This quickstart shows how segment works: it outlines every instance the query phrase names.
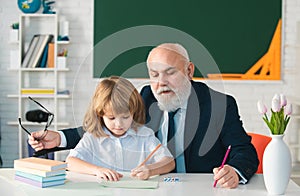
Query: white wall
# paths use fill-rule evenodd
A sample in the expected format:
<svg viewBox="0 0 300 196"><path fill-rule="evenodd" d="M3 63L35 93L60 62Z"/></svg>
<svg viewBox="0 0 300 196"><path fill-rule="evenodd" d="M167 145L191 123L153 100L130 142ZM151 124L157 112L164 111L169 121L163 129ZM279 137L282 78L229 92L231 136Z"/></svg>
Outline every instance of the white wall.
<svg viewBox="0 0 300 196"><path fill-rule="evenodd" d="M244 123L244 127L248 131L263 133L268 135L268 130L257 111L256 104L258 99L262 99L266 104L270 104L274 93L285 93L289 101L294 97L300 97L299 76L299 61L298 57L300 42L300 0L283 0L283 48L282 81L276 82L264 81L226 81L220 85L218 82L208 82L212 87L226 92L234 96L238 103L241 117ZM68 60L68 67L72 70L66 74L67 79L67 86L71 91L73 98L69 101L68 108L68 118L71 124L71 127L80 125L86 106L95 87L96 81L92 79L92 68L89 62L86 58L90 53L93 45L93 0L65 0L63 1L56 1L54 5L59 11L60 16L64 16L69 22L69 31L71 42L68 46L69 53ZM17 48L17 45L8 43L9 32L11 24L18 21L18 17L21 12L18 8L16 1L2 1L0 5L0 16L1 20L0 27L0 90L0 107L1 129L2 139L0 152L4 163L4 167L11 167L14 159L18 159L18 130L17 126L8 126L6 122L16 120L18 116L16 99L7 98L7 94L16 93L17 85L17 72L7 71L10 64L10 50ZM298 142L297 119L293 118L288 128L286 138L288 142L292 144ZM292 150L295 162L296 151ZM133 81L136 85L138 81Z"/></svg>

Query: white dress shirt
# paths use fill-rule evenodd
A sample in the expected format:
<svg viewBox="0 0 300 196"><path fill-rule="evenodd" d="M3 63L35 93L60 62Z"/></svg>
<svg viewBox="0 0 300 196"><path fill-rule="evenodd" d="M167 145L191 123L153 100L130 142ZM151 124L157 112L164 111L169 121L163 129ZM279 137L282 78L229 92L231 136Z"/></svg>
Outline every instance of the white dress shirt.
<svg viewBox="0 0 300 196"><path fill-rule="evenodd" d="M106 128L105 131L110 137L103 137L97 138L90 134L91 133L86 132L83 137L74 149L71 150L68 156L72 156L93 164L103 167L113 169L119 171L129 171L136 167L145 160L145 159L154 149L160 142L155 136L153 130L143 126L139 128L137 132L130 128L123 136L119 137L113 136ZM169 151L165 146L161 146L147 162L146 164L154 163L158 161L164 157L173 157Z"/></svg>

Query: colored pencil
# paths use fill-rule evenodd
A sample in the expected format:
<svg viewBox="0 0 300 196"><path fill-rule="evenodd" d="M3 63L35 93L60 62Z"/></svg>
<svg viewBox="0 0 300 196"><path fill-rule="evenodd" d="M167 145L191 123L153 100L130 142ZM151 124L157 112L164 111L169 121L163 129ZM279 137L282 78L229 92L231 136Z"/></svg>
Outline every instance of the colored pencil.
<svg viewBox="0 0 300 196"><path fill-rule="evenodd" d="M153 155L161 146L161 144L158 144L155 148L146 158L138 167L140 167L146 163Z"/></svg>
<svg viewBox="0 0 300 196"><path fill-rule="evenodd" d="M229 145L225 155L224 157L221 165L220 168L221 170L223 168L226 161L231 148L231 145ZM215 180L213 187L216 187L216 185L218 181L219 180Z"/></svg>

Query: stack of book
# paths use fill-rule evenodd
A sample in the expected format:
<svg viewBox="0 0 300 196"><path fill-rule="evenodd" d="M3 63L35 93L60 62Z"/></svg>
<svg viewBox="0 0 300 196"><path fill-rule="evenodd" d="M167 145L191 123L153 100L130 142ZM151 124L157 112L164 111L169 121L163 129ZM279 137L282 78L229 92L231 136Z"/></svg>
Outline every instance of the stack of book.
<svg viewBox="0 0 300 196"><path fill-rule="evenodd" d="M64 184L66 179L66 173L67 163L65 162L47 159L32 157L28 157L30 158L26 158L15 160L14 159L15 180L17 180L34 186L41 187L41 188L55 186Z"/></svg>

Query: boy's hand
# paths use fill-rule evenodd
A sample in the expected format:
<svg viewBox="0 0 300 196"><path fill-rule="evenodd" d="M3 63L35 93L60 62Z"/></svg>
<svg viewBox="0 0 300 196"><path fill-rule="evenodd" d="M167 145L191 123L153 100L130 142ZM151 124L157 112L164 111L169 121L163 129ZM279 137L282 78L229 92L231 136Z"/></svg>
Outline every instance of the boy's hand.
<svg viewBox="0 0 300 196"><path fill-rule="evenodd" d="M137 178L141 180L145 180L149 179L149 178L151 175L150 169L145 165L142 166L137 168L136 168L132 170L131 171L131 176Z"/></svg>
<svg viewBox="0 0 300 196"><path fill-rule="evenodd" d="M123 176L123 175L119 173L114 170L106 168L98 168L96 172L96 176L104 180L109 181L119 181Z"/></svg>

